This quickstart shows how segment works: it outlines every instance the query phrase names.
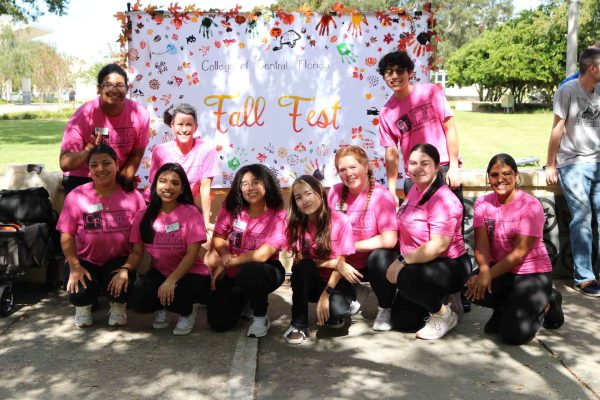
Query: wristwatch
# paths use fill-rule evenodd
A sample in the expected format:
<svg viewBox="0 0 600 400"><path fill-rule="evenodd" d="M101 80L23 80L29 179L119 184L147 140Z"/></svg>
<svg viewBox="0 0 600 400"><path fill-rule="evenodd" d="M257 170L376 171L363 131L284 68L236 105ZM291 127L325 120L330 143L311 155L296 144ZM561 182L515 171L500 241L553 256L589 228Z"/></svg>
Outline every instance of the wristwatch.
<svg viewBox="0 0 600 400"><path fill-rule="evenodd" d="M400 263L402 268L404 268L406 265L407 264L403 255L401 253L397 258L397 259Z"/></svg>
<svg viewBox="0 0 600 400"><path fill-rule="evenodd" d="M333 294L334 290L335 289L329 286L327 286L324 291L329 295L331 296Z"/></svg>

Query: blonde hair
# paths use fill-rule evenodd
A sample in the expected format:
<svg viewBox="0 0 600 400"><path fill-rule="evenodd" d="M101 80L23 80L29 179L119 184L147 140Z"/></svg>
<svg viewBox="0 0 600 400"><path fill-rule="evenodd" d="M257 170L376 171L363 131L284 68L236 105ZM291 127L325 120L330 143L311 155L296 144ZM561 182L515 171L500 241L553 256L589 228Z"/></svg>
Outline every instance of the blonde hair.
<svg viewBox="0 0 600 400"><path fill-rule="evenodd" d="M335 156L335 165L337 171L339 161L342 157L351 156L361 165L367 170L367 175L369 182L369 189L365 206L364 211L368 210L370 201L375 185L375 180L373 171L366 152L361 147L350 145L338 149ZM343 205L349 192L348 186L343 185L340 204L340 210L343 209Z"/></svg>

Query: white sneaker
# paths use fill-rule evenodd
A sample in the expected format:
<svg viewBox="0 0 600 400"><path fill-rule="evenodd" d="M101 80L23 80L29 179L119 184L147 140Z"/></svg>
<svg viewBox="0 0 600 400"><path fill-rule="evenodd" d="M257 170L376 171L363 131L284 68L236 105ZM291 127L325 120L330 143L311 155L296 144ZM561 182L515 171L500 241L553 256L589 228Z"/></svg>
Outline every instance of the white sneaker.
<svg viewBox="0 0 600 400"><path fill-rule="evenodd" d="M92 326L93 325L92 312L92 305L87 305L89 306L75 307L75 320L74 322L76 326L80 328Z"/></svg>
<svg viewBox="0 0 600 400"><path fill-rule="evenodd" d="M271 324L267 316L259 317L254 316L252 322L249 327L247 333L247 337L254 337L258 338L266 336L271 325Z"/></svg>
<svg viewBox="0 0 600 400"><path fill-rule="evenodd" d="M170 323L166 309L161 309L155 313L154 321L153 324L153 328L158 329L163 329L168 327Z"/></svg>
<svg viewBox="0 0 600 400"><path fill-rule="evenodd" d="M126 305L125 303L110 302L109 318L108 323L109 326L122 326L127 324Z"/></svg>
<svg viewBox="0 0 600 400"><path fill-rule="evenodd" d="M196 310L194 306L192 309L192 313L187 316L180 316L180 317L173 331L173 335L185 335L189 334L193 330L196 320Z"/></svg>
<svg viewBox="0 0 600 400"><path fill-rule="evenodd" d="M354 315L358 313L359 312L361 307L361 303L357 301L352 301L350 304L349 309L349 313L350 315Z"/></svg>
<svg viewBox="0 0 600 400"><path fill-rule="evenodd" d="M300 344L305 340L307 335L306 334L305 330L298 329L298 328L292 325L288 328L288 329L284 334L283 336L288 344Z"/></svg>
<svg viewBox="0 0 600 400"><path fill-rule="evenodd" d="M433 340L441 338L448 332L458 324L458 316L448 307L445 315L441 316L431 314L426 320L426 325L415 334L417 338L428 340Z"/></svg>
<svg viewBox="0 0 600 400"><path fill-rule="evenodd" d="M386 308L378 307L378 312L373 324L373 331L388 331L392 329L391 318L391 308Z"/></svg>
<svg viewBox="0 0 600 400"><path fill-rule="evenodd" d="M254 316L253 311L248 302L246 302L241 312L240 316L245 319L252 320Z"/></svg>

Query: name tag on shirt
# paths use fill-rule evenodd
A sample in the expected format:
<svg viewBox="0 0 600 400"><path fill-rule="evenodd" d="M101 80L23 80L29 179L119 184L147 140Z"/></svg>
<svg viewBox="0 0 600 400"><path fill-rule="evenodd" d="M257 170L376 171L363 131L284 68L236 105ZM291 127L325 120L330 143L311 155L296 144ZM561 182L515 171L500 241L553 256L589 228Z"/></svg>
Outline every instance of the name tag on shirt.
<svg viewBox="0 0 600 400"><path fill-rule="evenodd" d="M233 224L234 227L240 230L245 231L247 226L247 223L243 221L236 219Z"/></svg>
<svg viewBox="0 0 600 400"><path fill-rule="evenodd" d="M341 203L336 203L335 209L338 211L345 212L347 211L347 203L339 204Z"/></svg>
<svg viewBox="0 0 600 400"><path fill-rule="evenodd" d="M176 223L171 224L167 226L166 225L165 231L166 233L170 233L176 231L180 229L180 226L178 222L174 222Z"/></svg>
<svg viewBox="0 0 600 400"><path fill-rule="evenodd" d="M103 207L101 203L96 203L98 204L95 204L88 206L88 213L93 213L98 212L103 210Z"/></svg>
<svg viewBox="0 0 600 400"><path fill-rule="evenodd" d="M95 135L98 136L108 136L109 134L109 129L107 128L102 128L96 127L95 130Z"/></svg>

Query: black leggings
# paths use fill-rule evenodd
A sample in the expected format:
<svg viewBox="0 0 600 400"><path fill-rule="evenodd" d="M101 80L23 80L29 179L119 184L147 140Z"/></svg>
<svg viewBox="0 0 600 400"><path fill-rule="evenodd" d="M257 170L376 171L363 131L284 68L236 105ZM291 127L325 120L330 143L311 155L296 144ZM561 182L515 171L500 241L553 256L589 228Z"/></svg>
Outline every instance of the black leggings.
<svg viewBox="0 0 600 400"><path fill-rule="evenodd" d="M386 277L386 272L388 268L398 256L398 251L394 249L377 249L372 251L367 260L367 265L365 269L360 271L364 276L363 281L368 281L378 300L378 305L383 308L390 308L392 305L396 291L396 286L388 281Z"/></svg>
<svg viewBox="0 0 600 400"><path fill-rule="evenodd" d="M103 293L105 293L110 302L125 303L128 301L128 292L122 291L119 297L112 296L107 290L108 285L114 275L112 272L116 270L124 264L127 258L121 257L110 260L101 266L92 263L84 259L80 259L80 263L90 274L92 278L91 280L84 276L87 288L84 288L80 281L78 285L79 290L78 293L69 293L69 300L73 306L79 307L91 305L96 303L98 297ZM64 285L65 289L69 278L70 266L65 261L65 270ZM136 275L135 271L129 271L129 288L133 285L136 279Z"/></svg>
<svg viewBox="0 0 600 400"><path fill-rule="evenodd" d="M177 283L175 290L173 302L169 306L163 307L170 311L185 316L191 314L194 303L206 303L206 299L210 288L210 276L188 273L181 278ZM161 272L154 268L152 268L132 286L129 301L129 307L135 311L142 314L151 313L163 308L158 297L158 290L167 278Z"/></svg>
<svg viewBox="0 0 600 400"><path fill-rule="evenodd" d="M292 299L292 315L291 324L296 327L302 329L308 328L308 302L317 303L326 285L322 280L316 262L311 259L304 259L293 265L292 269L291 284L293 292ZM334 323L349 315L350 311L350 305L355 297L355 291L354 286L344 279L338 282L329 298L329 311L330 317L328 322Z"/></svg>
<svg viewBox="0 0 600 400"><path fill-rule="evenodd" d="M507 273L492 280L491 288L492 293L485 292L484 298L473 303L493 309L499 319L500 335L505 342L515 345L527 343L533 339L543 322L544 310L548 302L552 289L552 283L551 272L545 273L519 274Z"/></svg>
<svg viewBox="0 0 600 400"><path fill-rule="evenodd" d="M270 260L264 263L254 262L242 264L240 269L235 278L225 276L216 283L216 289L209 293L207 304L207 317L208 323L215 331L225 331L231 329L239 319L242 308L247 300L255 316L261 317L267 315L268 301L268 295L279 287L285 279L285 271L280 261L276 260Z"/></svg>
<svg viewBox="0 0 600 400"><path fill-rule="evenodd" d="M400 272L397 279L397 292L392 305L392 325L396 330L411 332L418 330L424 326L424 318L431 314L438 312L442 306L442 301L445 296L462 290L472 268L470 257L466 254L454 259L446 258L438 258L426 263L410 264L406 265Z"/></svg>

